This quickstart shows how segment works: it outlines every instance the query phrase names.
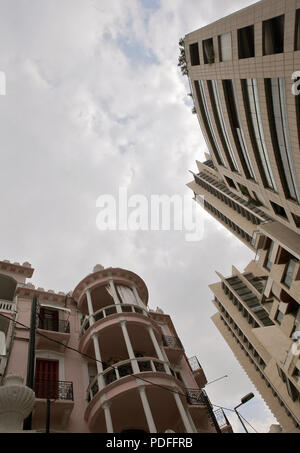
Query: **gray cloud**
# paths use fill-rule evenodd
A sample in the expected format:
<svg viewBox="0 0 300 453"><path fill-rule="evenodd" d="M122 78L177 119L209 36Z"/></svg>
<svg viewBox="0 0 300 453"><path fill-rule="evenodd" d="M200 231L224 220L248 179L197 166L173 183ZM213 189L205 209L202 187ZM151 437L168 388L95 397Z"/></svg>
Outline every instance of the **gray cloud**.
<svg viewBox="0 0 300 453"><path fill-rule="evenodd" d="M189 91L187 80L183 79L177 66L179 38L191 31L250 4L250 0L230 0L205 2L197 0L162 0L149 9L144 1L56 0L46 1L3 0L1 4L0 25L0 69L7 75L7 95L0 98L1 149L0 154L1 175L0 184L2 216L0 225L2 257L14 261L30 261L36 269L32 282L47 289L68 291L98 263L108 266L120 266L137 272L145 281L149 289L151 308L159 307L171 314L188 356L197 355L210 381L228 373L229 378L206 387L213 403L232 408L244 394L254 389L209 318L215 312L208 284L217 281L216 270L228 275L233 263L242 270L252 256L235 238L203 212L205 223L204 240L194 243L185 242L184 232L100 232L96 226L96 199L102 194L117 195L119 186L127 186L129 194L190 194L185 185L190 179L189 169L195 169L195 160L204 159L205 145L196 117L192 113L186 95ZM246 412L254 424L265 430L272 423L272 417L258 396Z"/></svg>

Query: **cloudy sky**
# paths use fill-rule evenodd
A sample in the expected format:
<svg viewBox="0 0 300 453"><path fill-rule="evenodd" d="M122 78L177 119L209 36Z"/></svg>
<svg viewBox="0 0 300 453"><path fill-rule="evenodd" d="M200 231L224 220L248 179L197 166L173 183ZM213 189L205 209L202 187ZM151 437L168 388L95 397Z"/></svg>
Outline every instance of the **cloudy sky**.
<svg viewBox="0 0 300 453"><path fill-rule="evenodd" d="M205 145L196 116L192 114L188 83L177 66L178 40L186 34L254 2L250 0L84 0L0 0L0 70L6 75L6 95L0 97L0 136L1 258L13 261L30 261L35 269L32 283L43 288L69 292L98 262L107 267L125 267L137 273L145 280L149 290L151 308L160 307L171 315L188 356L198 356L210 382L226 374L230 377L206 386L213 404L233 408L245 394L253 391L256 397L240 411L259 432L267 431L274 418L247 377L210 319L215 310L208 284L218 281L215 270L229 276L232 263L242 270L252 257L252 253L199 207L196 212L204 226L203 239L197 242L186 242L186 231L100 231L95 223L100 209L95 205L99 195L110 194L118 200L119 187L127 188L128 196L139 194L149 198L153 194L193 196L185 185L191 178L188 170L196 170L195 159L204 160ZM237 432L244 431L236 419L227 412Z"/></svg>

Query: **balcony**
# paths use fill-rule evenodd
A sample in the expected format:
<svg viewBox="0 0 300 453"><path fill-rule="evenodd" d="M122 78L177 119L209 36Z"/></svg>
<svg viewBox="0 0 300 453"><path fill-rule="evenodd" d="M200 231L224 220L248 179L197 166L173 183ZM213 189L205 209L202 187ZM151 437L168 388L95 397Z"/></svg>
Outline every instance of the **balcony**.
<svg viewBox="0 0 300 453"><path fill-rule="evenodd" d="M6 334L8 330L10 322L11 321L7 318L13 319L13 316L16 311L16 306L14 302L8 300L2 299L0 299L0 312L2 312L4 316L0 316L0 331L5 333Z"/></svg>
<svg viewBox="0 0 300 453"><path fill-rule="evenodd" d="M40 318L37 330L37 333L42 330L41 335L37 334L36 339L36 348L49 348L51 344L51 349L56 349L60 351L61 347L56 341L63 342L66 346L69 340L70 334L70 324L68 320L43 319ZM54 339L55 341L50 341Z"/></svg>
<svg viewBox="0 0 300 453"><path fill-rule="evenodd" d="M166 362L161 361L155 358L140 357L135 359L127 359L107 368L101 373L94 377L89 386L87 390L87 399L89 403L95 396L98 392L107 386L116 381L120 380L125 377L135 374L133 370L132 362L136 360L140 373L148 372L159 373L163 373L167 374ZM99 388L99 382L102 382L100 390Z"/></svg>
<svg viewBox="0 0 300 453"><path fill-rule="evenodd" d="M207 404L206 396L203 390L195 389L186 389L186 395L188 404L193 406L195 405L200 406L198 405L204 406L208 405Z"/></svg>
<svg viewBox="0 0 300 453"><path fill-rule="evenodd" d="M50 319L40 319L39 322L38 328L41 329L55 332L66 333L70 333L70 325L69 321L63 320L59 320L55 322L54 320Z"/></svg>
<svg viewBox="0 0 300 453"><path fill-rule="evenodd" d="M163 338L163 345L168 358L171 363L178 363L182 356L183 356L184 350L179 338L171 336L167 336L163 335L162 340Z"/></svg>
<svg viewBox="0 0 300 453"><path fill-rule="evenodd" d="M66 381L56 381L36 380L34 388L36 398L40 398L60 400L73 400L73 383Z"/></svg>
<svg viewBox="0 0 300 453"><path fill-rule="evenodd" d="M192 371L195 379L199 387L202 388L206 385L207 381L205 374L196 356L195 356L188 359L189 364Z"/></svg>
<svg viewBox="0 0 300 453"><path fill-rule="evenodd" d="M33 413L33 429L44 428L46 421L46 405L47 399L51 401L50 408L51 419L50 424L52 428L60 430L65 428L69 417L74 407L73 384L72 382L64 381L56 381L36 380L34 385L35 397L36 395L35 405Z"/></svg>
<svg viewBox="0 0 300 453"><path fill-rule="evenodd" d="M228 420L225 413L222 408L221 408L214 411L214 415L220 428L222 433L233 433L233 431L231 425Z"/></svg>
<svg viewBox="0 0 300 453"><path fill-rule="evenodd" d="M113 304L115 305L110 305L106 307L95 312L93 315L95 322L99 320L104 319L112 315L119 313L137 313L148 317L148 312L139 306L131 304L118 304L120 305ZM80 336L84 335L89 328L91 324L90 323L90 318L88 315L83 321L80 332ZM117 310L119 306L119 311Z"/></svg>

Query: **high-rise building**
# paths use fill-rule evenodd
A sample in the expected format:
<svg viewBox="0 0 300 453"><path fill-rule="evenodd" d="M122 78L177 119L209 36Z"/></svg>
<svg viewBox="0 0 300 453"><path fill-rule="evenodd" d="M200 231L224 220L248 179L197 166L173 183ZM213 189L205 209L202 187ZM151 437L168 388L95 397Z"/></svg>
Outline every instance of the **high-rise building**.
<svg viewBox="0 0 300 453"><path fill-rule="evenodd" d="M180 42L182 57L180 62L183 73L188 75L196 112L208 149L205 162L197 162L197 171L193 174L194 180L187 185L194 193L195 200L208 212L257 254L243 273L234 268L232 276L226 278L220 275L221 282L211 286L218 312L214 317L215 323L284 429L288 431L299 431L300 419L300 360L296 342L300 334L300 93L299 87L300 53L300 1L263 0L189 34Z"/></svg>
<svg viewBox="0 0 300 453"><path fill-rule="evenodd" d="M204 389L206 377L196 357L187 359L181 342L170 317L159 308L155 311L148 308L148 290L143 280L133 272L118 268L104 268L100 265L95 266L92 273L83 278L70 294L37 288L26 280L34 274L31 265L0 261L0 431L22 430L22 419L28 429L28 416L31 411L31 430L35 432L87 432L99 433L150 432L227 432L231 430L228 421L222 412L215 413ZM37 301L35 348L28 346L34 336L30 331L32 306ZM32 376L33 391L24 383L30 384L30 372ZM28 363L34 363L33 373L28 367Z"/></svg>

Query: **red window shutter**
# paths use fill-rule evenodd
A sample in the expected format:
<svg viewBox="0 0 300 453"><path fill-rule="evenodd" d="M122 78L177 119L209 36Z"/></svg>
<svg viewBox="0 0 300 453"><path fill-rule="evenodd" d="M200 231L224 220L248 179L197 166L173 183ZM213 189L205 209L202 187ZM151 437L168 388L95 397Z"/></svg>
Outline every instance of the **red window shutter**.
<svg viewBox="0 0 300 453"><path fill-rule="evenodd" d="M35 386L36 397L39 398L58 399L58 381L59 361L50 360L38 359L36 361Z"/></svg>

